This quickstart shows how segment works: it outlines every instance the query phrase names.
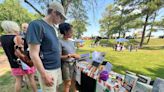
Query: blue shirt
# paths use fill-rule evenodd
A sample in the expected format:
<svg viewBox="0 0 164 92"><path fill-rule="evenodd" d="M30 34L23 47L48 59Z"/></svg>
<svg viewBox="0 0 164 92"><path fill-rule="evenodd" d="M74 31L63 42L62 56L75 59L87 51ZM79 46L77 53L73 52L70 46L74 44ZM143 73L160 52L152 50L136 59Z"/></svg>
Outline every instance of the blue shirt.
<svg viewBox="0 0 164 92"><path fill-rule="evenodd" d="M26 39L28 44L39 44L41 46L40 49L41 58L44 68L48 70L56 69L60 67L61 67L60 51L59 46L59 41L56 35L55 30L53 27L48 24L43 20L35 20L33 21L29 24L29 25L26 35Z"/></svg>

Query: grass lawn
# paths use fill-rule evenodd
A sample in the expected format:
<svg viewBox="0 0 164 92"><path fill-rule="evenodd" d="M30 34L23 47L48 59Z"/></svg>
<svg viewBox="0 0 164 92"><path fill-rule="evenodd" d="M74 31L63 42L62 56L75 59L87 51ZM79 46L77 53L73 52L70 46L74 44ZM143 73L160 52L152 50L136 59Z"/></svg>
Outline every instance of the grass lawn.
<svg viewBox="0 0 164 92"><path fill-rule="evenodd" d="M0 92L14 92L14 84L15 82L14 77L12 77L10 72L6 72L6 74L2 76L0 76ZM23 89L22 87L22 92L33 92L25 87Z"/></svg>
<svg viewBox="0 0 164 92"><path fill-rule="evenodd" d="M105 59L113 64L113 70L116 72L124 74L126 70L133 71L133 72L141 74L152 77L154 80L157 76L158 77L164 78L164 57L163 59L164 53L164 39L151 39L149 44L144 46L147 46L142 49L139 49L136 53L135 51L131 52L130 52L127 50L121 52L113 51L113 48L111 47L101 47L101 46L93 48L92 46L92 49L89 45L93 41L87 41L85 42L85 46L79 49L78 52L81 53L86 53L90 52L90 53L94 51L98 51L105 52L106 54ZM108 42L104 41L101 41L101 43L109 43L109 46L111 46L114 41L115 40L113 40ZM136 42L139 40L135 41Z"/></svg>

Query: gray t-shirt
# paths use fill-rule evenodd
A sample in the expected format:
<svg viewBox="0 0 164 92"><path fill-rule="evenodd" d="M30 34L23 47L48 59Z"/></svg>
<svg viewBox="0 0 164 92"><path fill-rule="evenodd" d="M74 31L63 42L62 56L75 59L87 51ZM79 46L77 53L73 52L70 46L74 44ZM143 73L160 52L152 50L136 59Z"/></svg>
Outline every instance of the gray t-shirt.
<svg viewBox="0 0 164 92"><path fill-rule="evenodd" d="M61 54L63 55L72 54L76 53L76 51L75 47L74 42L70 40L66 40L60 39L59 42L60 40L61 50ZM65 61L71 61L73 59L68 59Z"/></svg>
<svg viewBox="0 0 164 92"><path fill-rule="evenodd" d="M36 20L32 21L29 25L26 35L26 39L28 44L39 44L40 46L41 57L44 68L48 70L56 69L61 67L60 51L59 46L59 41L56 35L54 28L48 24L43 20Z"/></svg>

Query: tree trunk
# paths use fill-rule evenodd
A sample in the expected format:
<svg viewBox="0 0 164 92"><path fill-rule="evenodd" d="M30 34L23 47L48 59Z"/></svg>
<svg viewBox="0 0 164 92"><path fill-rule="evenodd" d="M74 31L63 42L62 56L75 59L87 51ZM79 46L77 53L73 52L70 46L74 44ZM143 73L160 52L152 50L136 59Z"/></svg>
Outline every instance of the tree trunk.
<svg viewBox="0 0 164 92"><path fill-rule="evenodd" d="M110 38L110 34L108 34L107 37L108 38L107 40L108 42Z"/></svg>
<svg viewBox="0 0 164 92"><path fill-rule="evenodd" d="M125 38L126 32L123 33L123 38Z"/></svg>
<svg viewBox="0 0 164 92"><path fill-rule="evenodd" d="M118 38L120 38L121 34L120 30L119 32L119 34Z"/></svg>
<svg viewBox="0 0 164 92"><path fill-rule="evenodd" d="M146 29L149 16L149 14L147 14L145 20L144 26L142 34L142 36L140 44L140 48L142 48L144 40L145 34Z"/></svg>
<svg viewBox="0 0 164 92"><path fill-rule="evenodd" d="M77 39L80 39L81 34L79 30L78 32L77 37Z"/></svg>
<svg viewBox="0 0 164 92"><path fill-rule="evenodd" d="M111 37L109 33L107 37L109 40Z"/></svg>
<svg viewBox="0 0 164 92"><path fill-rule="evenodd" d="M150 30L149 36L147 41L147 45L149 43L151 35L152 32Z"/></svg>
<svg viewBox="0 0 164 92"><path fill-rule="evenodd" d="M151 35L153 29L153 25L157 14L155 11L155 15L154 15L152 23L151 28L147 42L147 45L149 43Z"/></svg>

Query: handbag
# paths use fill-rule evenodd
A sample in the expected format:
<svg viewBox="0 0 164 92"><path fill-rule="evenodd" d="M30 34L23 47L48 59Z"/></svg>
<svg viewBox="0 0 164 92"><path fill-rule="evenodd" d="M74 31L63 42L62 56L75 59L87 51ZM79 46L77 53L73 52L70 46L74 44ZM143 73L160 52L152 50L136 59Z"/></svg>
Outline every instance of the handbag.
<svg viewBox="0 0 164 92"><path fill-rule="evenodd" d="M15 45L14 46L14 54L26 64L31 67L33 66L33 63L28 55L28 53L27 55L24 48L24 44L25 44L23 39L19 36L15 36L14 41Z"/></svg>

